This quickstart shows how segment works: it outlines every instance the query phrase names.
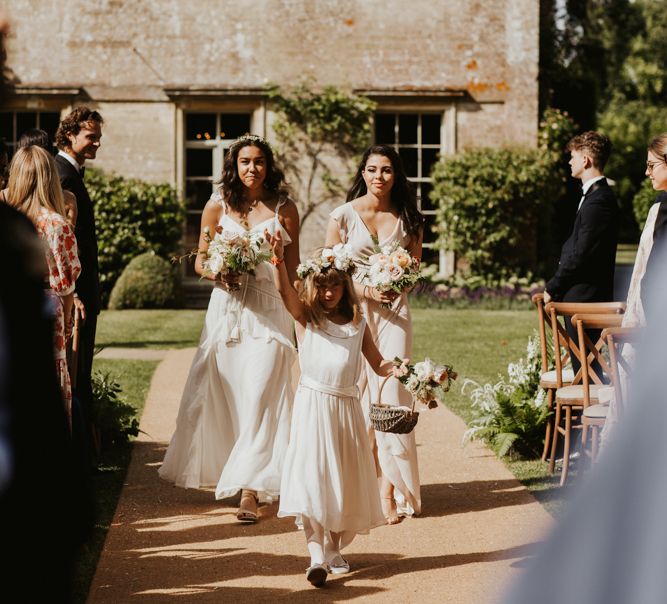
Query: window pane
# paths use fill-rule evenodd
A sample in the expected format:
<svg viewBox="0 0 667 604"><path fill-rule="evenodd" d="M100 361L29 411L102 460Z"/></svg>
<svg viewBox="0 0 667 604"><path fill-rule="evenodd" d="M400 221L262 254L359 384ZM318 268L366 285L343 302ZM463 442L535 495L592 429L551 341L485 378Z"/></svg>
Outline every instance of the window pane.
<svg viewBox="0 0 667 604"><path fill-rule="evenodd" d="M250 132L250 114L221 114L221 127L220 138L229 139L234 139L239 137L246 133Z"/></svg>
<svg viewBox="0 0 667 604"><path fill-rule="evenodd" d="M399 144L417 144L418 114L403 114L399 116Z"/></svg>
<svg viewBox="0 0 667 604"><path fill-rule="evenodd" d="M188 209L198 210L202 210L212 194L212 185L210 180L188 180L186 184L186 205Z"/></svg>
<svg viewBox="0 0 667 604"><path fill-rule="evenodd" d="M424 114L422 117L422 144L440 144L440 138L441 114Z"/></svg>
<svg viewBox="0 0 667 604"><path fill-rule="evenodd" d="M418 177L418 150L415 148L399 148L399 155L403 162L406 173L408 177Z"/></svg>
<svg viewBox="0 0 667 604"><path fill-rule="evenodd" d="M438 156L438 150L434 149L422 148L422 172L421 176L426 177L430 177L433 165L437 162Z"/></svg>
<svg viewBox="0 0 667 604"><path fill-rule="evenodd" d="M432 230L436 223L434 215L425 215L426 220L423 239L424 243L432 243L436 241L439 236Z"/></svg>
<svg viewBox="0 0 667 604"><path fill-rule="evenodd" d="M186 149L186 176L190 177L197 176L212 177L213 163L212 149Z"/></svg>
<svg viewBox="0 0 667 604"><path fill-rule="evenodd" d="M197 212L198 213L188 213L186 221L186 225L185 242L186 250L197 246L198 242L201 225L201 214Z"/></svg>
<svg viewBox="0 0 667 604"><path fill-rule="evenodd" d="M17 112L17 130L16 135L18 139L24 132L37 126L37 114L34 112Z"/></svg>
<svg viewBox="0 0 667 604"><path fill-rule="evenodd" d="M8 142L14 141L13 122L13 113L9 112L0 112L0 138L4 138Z"/></svg>
<svg viewBox="0 0 667 604"><path fill-rule="evenodd" d="M216 118L215 114L201 113L188 113L186 116L186 140L208 140L216 137Z"/></svg>
<svg viewBox="0 0 667 604"><path fill-rule="evenodd" d="M56 112L45 112L40 114L39 118L40 124L40 128L48 133L50 139L53 144L55 140L55 134L57 130L60 120L60 114Z"/></svg>
<svg viewBox="0 0 667 604"><path fill-rule="evenodd" d="M375 142L378 144L382 144L391 145L395 144L395 134L394 130L395 124L395 114L384 114L380 113L375 115Z"/></svg>
<svg viewBox="0 0 667 604"><path fill-rule="evenodd" d="M420 201L421 203L420 207L422 211L427 210L432 210L436 209L436 207L431 200L429 196L431 192L433 187L431 183L422 182L420 185L421 194Z"/></svg>
<svg viewBox="0 0 667 604"><path fill-rule="evenodd" d="M422 262L426 264L439 264L439 250L426 247L423 247L422 252Z"/></svg>

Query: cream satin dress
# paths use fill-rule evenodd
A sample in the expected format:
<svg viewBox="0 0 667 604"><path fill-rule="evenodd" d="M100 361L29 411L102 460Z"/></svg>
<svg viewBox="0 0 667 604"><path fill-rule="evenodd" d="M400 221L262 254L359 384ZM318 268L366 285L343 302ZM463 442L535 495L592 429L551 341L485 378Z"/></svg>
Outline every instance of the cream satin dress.
<svg viewBox="0 0 667 604"><path fill-rule="evenodd" d="M286 310L273 281L274 266L265 262L256 267L255 275L243 275L239 291L229 292L218 284L213 288L199 345L184 390L177 419L177 425L159 472L161 477L185 488L216 487L215 496L219 499L231 496L243 488L257 491L261 501L270 501L278 497L283 464L288 444L293 387L292 368L297 357L293 339L293 321ZM252 227L250 231L263 233L265 228L273 233L280 229L286 245L292 241L279 223L277 207L275 216ZM224 229L243 233L247 231L224 211L219 223ZM220 195L214 194L213 199L225 207Z"/></svg>
<svg viewBox="0 0 667 604"><path fill-rule="evenodd" d="M420 514L421 508L420 486L415 431L408 434L395 434L376 431L369 428L369 432L377 447L377 459L382 472L395 487L395 497L399 514L406 515ZM362 299L363 312L376 344L384 359L411 357L412 346L412 328L410 312L406 293L402 295L393 302L391 309L383 308L378 302ZM351 246L356 259L363 259L374 253L375 244L367 227L350 202L346 203L329 214L338 224L341 240ZM377 401L380 379L364 359L364 367L359 384L362 402L367 423L370 403ZM411 396L397 380L389 380L382 391L382 402L389 405L412 406ZM394 230L386 240L378 242L383 245L396 241L406 249L411 239L399 218ZM353 278L361 284L368 285L365 271L359 269Z"/></svg>

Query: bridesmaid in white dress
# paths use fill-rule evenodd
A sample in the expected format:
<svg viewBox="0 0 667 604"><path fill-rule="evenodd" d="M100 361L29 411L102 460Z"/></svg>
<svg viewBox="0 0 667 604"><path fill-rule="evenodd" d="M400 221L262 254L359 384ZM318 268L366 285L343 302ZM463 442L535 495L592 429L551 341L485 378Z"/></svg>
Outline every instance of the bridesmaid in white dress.
<svg viewBox="0 0 667 604"><path fill-rule="evenodd" d="M228 276L215 281L200 341L182 397L176 429L159 472L160 476L184 488L216 487L216 499L226 498L242 490L237 519L242 522L256 522L258 501L271 501L279 495L281 473L289 436L290 411L293 395L291 377L296 355L293 339L293 323L282 302L273 281L274 267L266 261L257 267L254 275ZM275 165L271 148L263 138L247 134L232 145L225 160L220 188L207 203L202 216L199 250L206 250L205 226L213 233L216 226L233 231L280 232L285 242L285 265L291 278L296 280L296 267L299 261L298 232L299 219L295 204L287 198L283 174ZM202 259L199 255L194 266L202 275Z"/></svg>
<svg viewBox="0 0 667 604"><path fill-rule="evenodd" d="M407 179L399 156L391 147L379 145L370 147L363 155L352 186L347 196L347 203L335 209L331 214L326 239L327 247L342 242L350 245L356 258L361 259L372 254L376 244L385 245L395 241L421 260L423 231L423 217L417 208L414 189ZM382 504L388 524L395 524L404 516L419 514L421 510L420 486L415 432L400 435L375 431L368 425L369 435L377 458ZM364 270L358 270L354 277L356 290L361 300L362 308L377 347L385 358L411 357L412 339L411 319L406 292L399 295L393 292L382 293L368 284ZM369 404L377 399L379 379L366 363L360 384L365 413L368 419ZM411 406L411 395L395 380L383 389L383 404ZM388 302L392 303L391 308L383 307Z"/></svg>
<svg viewBox="0 0 667 604"><path fill-rule="evenodd" d="M374 462L359 401L357 382L360 374L362 353L374 371L383 376L400 375L402 370L393 366L392 361L383 359L360 312L349 271L354 269L353 259L347 250L334 248L326 260L316 257L308 265L298 295L283 265L283 243L279 232L273 237L267 232L278 266L276 283L287 308L294 318L299 347L300 381L295 400L290 440L282 478L279 517L293 516L302 522L311 560L305 576L317 588L323 585L329 572L336 574L350 572L349 563L340 555L340 549L349 544L355 536L385 523L377 489Z"/></svg>

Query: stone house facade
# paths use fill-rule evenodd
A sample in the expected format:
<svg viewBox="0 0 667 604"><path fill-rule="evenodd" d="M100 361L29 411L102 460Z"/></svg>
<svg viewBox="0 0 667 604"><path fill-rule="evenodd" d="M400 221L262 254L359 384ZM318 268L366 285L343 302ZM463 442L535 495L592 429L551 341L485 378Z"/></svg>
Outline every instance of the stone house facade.
<svg viewBox="0 0 667 604"><path fill-rule="evenodd" d="M196 241L202 208L221 169L224 151L235 137L249 131L272 139L270 106L264 90L269 83L285 87L308 79L317 85L333 85L368 96L377 102L372 142L393 144L403 157L411 179L417 184L424 213L433 212L428 199L430 166L439 156L475 146L535 145L538 122L539 0L411 0L260 0L251 5L237 0L51 0L11 0L6 8L12 25L7 40L7 76L14 85L0 116L0 135L11 144L23 130L37 125L53 133L60 115L83 102L100 110L105 120L103 144L94 165L125 176L172 183L182 192L189 208L183 243ZM322 207L306 224L302 236L304 252L319 244L330 208ZM430 259L443 261L446 256L430 251Z"/></svg>

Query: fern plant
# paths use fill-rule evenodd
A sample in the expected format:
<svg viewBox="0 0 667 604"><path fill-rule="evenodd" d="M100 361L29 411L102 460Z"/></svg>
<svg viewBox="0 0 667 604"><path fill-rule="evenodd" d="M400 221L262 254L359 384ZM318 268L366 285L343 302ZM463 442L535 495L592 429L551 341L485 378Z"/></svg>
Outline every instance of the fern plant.
<svg viewBox="0 0 667 604"><path fill-rule="evenodd" d="M134 406L124 401L120 396L122 390L120 386L109 373L103 373L97 370L92 377L94 424L97 430L100 446L111 444L115 445L127 443L131 437L137 436L139 432L139 422L136 416L137 412Z"/></svg>
<svg viewBox="0 0 667 604"><path fill-rule="evenodd" d="M486 384L482 386L472 380L466 380L463 385L463 393L469 387L473 417L464 436L464 443L473 440L481 440L487 443L499 457L508 456L522 458L534 457L540 454L543 442L545 425L551 412L545 403L545 393L539 386L541 362L538 344L538 337L535 332L528 340L526 356L508 365L507 377L499 376L499 381L495 384Z"/></svg>

